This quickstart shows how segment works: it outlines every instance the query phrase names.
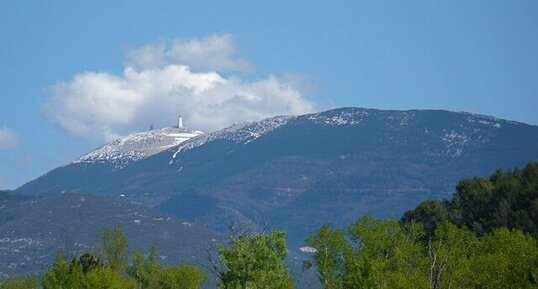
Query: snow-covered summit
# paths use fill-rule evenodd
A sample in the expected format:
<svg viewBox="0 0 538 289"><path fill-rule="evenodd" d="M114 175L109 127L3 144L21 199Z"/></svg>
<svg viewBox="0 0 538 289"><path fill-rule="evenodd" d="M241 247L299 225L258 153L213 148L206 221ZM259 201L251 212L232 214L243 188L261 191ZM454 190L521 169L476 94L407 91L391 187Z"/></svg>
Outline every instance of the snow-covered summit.
<svg viewBox="0 0 538 289"><path fill-rule="evenodd" d="M86 163L105 162L113 164L117 168L123 168L131 163L148 157L180 144L194 137L203 135L203 132L195 130L190 130L183 127L176 126L136 133L120 139L115 140L77 159L74 163Z"/></svg>

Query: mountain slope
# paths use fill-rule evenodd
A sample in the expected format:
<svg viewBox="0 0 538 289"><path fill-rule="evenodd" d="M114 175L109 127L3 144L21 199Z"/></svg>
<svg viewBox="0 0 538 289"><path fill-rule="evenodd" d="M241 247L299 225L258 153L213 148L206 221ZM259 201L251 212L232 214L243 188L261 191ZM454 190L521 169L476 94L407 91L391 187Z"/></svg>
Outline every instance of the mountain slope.
<svg viewBox="0 0 538 289"><path fill-rule="evenodd" d="M0 198L0 276L40 271L55 260L55 254L60 251L68 254L72 252L76 255L92 250L94 245L100 243L100 237L103 230L120 225L128 238L130 249L137 249L147 251L153 242L159 246L159 254L162 261L174 263L187 262L196 264L206 262L206 254L213 239L220 240L220 236L205 228L150 209L121 198L83 194L60 194L36 198L20 197Z"/></svg>
<svg viewBox="0 0 538 289"><path fill-rule="evenodd" d="M257 226L267 224L288 230L291 240L297 244L325 221L343 225L366 213L382 217L400 217L403 212L426 198L448 197L460 178L486 174L499 167L506 168L523 165L529 161L538 159L538 127L481 115L429 110L394 111L353 108L343 108L320 113L297 116L275 117L258 122L236 125L220 131L195 137L155 155L139 160L119 169L103 173L103 167L110 167L111 163L74 163L55 170L21 187L19 191L46 194L58 191L83 192L96 192L115 195L124 194L129 198L155 205L162 210L221 230L232 222L242 222Z"/></svg>
<svg viewBox="0 0 538 289"><path fill-rule="evenodd" d="M39 185L35 186L27 184L18 190L28 192L33 195L37 195L70 191L98 193L112 193L95 187L96 184L103 184L114 178L115 172L124 168L131 164L154 155L172 147L176 146L187 140L204 134L203 132L176 126L132 134L126 137L115 140L103 146L80 157L70 164L63 166L51 171L39 178ZM62 180L58 182L58 177Z"/></svg>

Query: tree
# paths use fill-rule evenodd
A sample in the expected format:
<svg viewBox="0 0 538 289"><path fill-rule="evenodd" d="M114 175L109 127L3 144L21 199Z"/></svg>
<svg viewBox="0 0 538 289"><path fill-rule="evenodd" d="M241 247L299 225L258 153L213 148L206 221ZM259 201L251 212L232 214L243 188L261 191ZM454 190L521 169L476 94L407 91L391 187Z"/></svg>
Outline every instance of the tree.
<svg viewBox="0 0 538 289"><path fill-rule="evenodd" d="M343 279L346 269L346 257L350 257L351 248L343 232L331 229L329 224L324 224L318 231L318 232L307 240L308 244L317 250L316 251L313 256L313 260L317 267L318 271L318 277L324 288L327 289L341 288Z"/></svg>
<svg viewBox="0 0 538 289"><path fill-rule="evenodd" d="M82 288L84 276L78 260L74 258L68 263L64 258L63 254L59 253L56 258L56 261L53 265L45 274L42 281L43 289L78 289Z"/></svg>
<svg viewBox="0 0 538 289"><path fill-rule="evenodd" d="M82 254L79 258L79 262L82 270L84 274L87 274L89 271L103 267L103 265L100 258L97 256L93 254L87 252Z"/></svg>
<svg viewBox="0 0 538 289"><path fill-rule="evenodd" d="M133 255L133 263L127 268L127 273L136 283L136 288L147 289L197 289L202 287L206 279L204 273L196 267L184 264L170 267L165 267L157 262L157 247L154 243L151 247L150 252L147 258L141 253L136 250Z"/></svg>
<svg viewBox="0 0 538 289"><path fill-rule="evenodd" d="M491 207L491 202L493 199L495 186L488 180L478 178L474 178L469 180L462 180L458 185L452 202L455 212L453 221L458 224L462 225L466 225L475 231L480 234L485 232L484 223Z"/></svg>
<svg viewBox="0 0 538 289"><path fill-rule="evenodd" d="M79 287L82 289L135 289L135 281L129 278L123 274L117 271L110 268L99 268L94 270L93 270L86 274L84 280L84 287Z"/></svg>
<svg viewBox="0 0 538 289"><path fill-rule="evenodd" d="M159 276L163 270L162 266L157 263L157 246L154 244L152 244L149 255L146 259L141 252L135 251L133 254L133 262L127 270L128 275L135 279L139 287L146 289L160 288L159 285Z"/></svg>
<svg viewBox="0 0 538 289"><path fill-rule="evenodd" d="M466 226L479 235L491 232L496 228L502 227L519 229L538 238L538 162L529 162L523 170L517 169L505 171L498 169L488 178L481 178L465 179L459 182L454 195L450 201L426 201L420 204L413 210L406 212L401 222L410 222L414 221L422 223L428 232L433 232L438 224L448 221L460 226Z"/></svg>
<svg viewBox="0 0 538 289"><path fill-rule="evenodd" d="M44 275L40 284L36 279L30 276L6 280L0 283L0 289L24 289L36 289L40 288L47 289L200 289L205 281L205 274L196 267L184 264L176 266L165 267L157 262L157 247L153 244L147 259L141 252L133 252L133 262L127 266L127 240L119 227L112 230L106 230L103 234L103 242L100 249L107 262L106 267L99 257L88 252L83 254L78 258L74 257L68 262L62 253L58 254L55 262ZM265 288L284 288L282 287L261 287Z"/></svg>
<svg viewBox="0 0 538 289"><path fill-rule="evenodd" d="M470 257L474 252L479 241L473 233L465 228L460 228L453 224L446 222L438 226L433 237L429 239L427 246L428 263L428 278L431 288L435 289L448 288L471 288L472 275L471 270Z"/></svg>
<svg viewBox="0 0 538 289"><path fill-rule="evenodd" d="M287 249L285 237L285 233L280 231L274 231L269 235L260 234L248 235L246 232L242 233L238 236L231 236L229 246L221 246L219 249L220 260L223 267L219 273L219 287L229 289L241 288L239 289L255 288L282 289L293 288L293 281L289 273L288 267L284 263L287 253Z"/></svg>
<svg viewBox="0 0 538 289"><path fill-rule="evenodd" d="M423 273L426 262L423 247L424 228L416 223L401 224L393 220L381 221L368 216L361 218L347 230L353 243L354 251L352 261L356 264L346 275L355 277L348 282L346 288L393 288L427 288L427 283ZM359 282L361 286L355 286Z"/></svg>
<svg viewBox="0 0 538 289"><path fill-rule="evenodd" d="M449 220L449 214L447 206L448 206L447 201L427 200L418 205L414 210L407 211L402 218L402 222L418 222L422 224L427 232L432 235L438 225Z"/></svg>
<svg viewBox="0 0 538 289"><path fill-rule="evenodd" d="M506 228L499 228L490 233L483 236L477 247L476 252L471 259L472 275L468 276L474 280L474 288L489 288L494 289L499 288L522 288L538 288L538 245L535 239L519 230L510 230Z"/></svg>
<svg viewBox="0 0 538 289"><path fill-rule="evenodd" d="M332 231L328 225L324 225L314 236L309 239L309 244L318 250L313 256L313 261L317 267L320 279L325 289L342 288L428 288L428 283L425 275L427 262L422 241L424 234L423 227L415 223L403 224L393 220L383 221L367 216L361 218L354 224L349 227L345 236L341 231Z"/></svg>
<svg viewBox="0 0 538 289"><path fill-rule="evenodd" d="M193 266L183 264L178 266L170 267L164 270L160 274L159 279L159 289L196 289L201 288L204 283L206 279L204 273L197 268Z"/></svg>
<svg viewBox="0 0 538 289"><path fill-rule="evenodd" d="M127 239L123 233L121 227L116 227L113 229L109 229L104 231L102 241L102 249L107 262L108 267L117 272L123 271L127 266L127 248L128 246Z"/></svg>

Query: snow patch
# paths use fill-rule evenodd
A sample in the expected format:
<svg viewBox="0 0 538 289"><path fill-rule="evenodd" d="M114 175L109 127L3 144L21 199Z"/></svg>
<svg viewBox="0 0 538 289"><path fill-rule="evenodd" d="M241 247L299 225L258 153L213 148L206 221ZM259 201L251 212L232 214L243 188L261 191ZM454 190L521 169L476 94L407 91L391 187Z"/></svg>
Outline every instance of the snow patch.
<svg viewBox="0 0 538 289"><path fill-rule="evenodd" d="M195 130L188 130L184 128L170 127L161 129L132 134L124 138L113 141L77 159L74 163L88 163L103 162L113 164L116 168L121 169L125 167L131 163L148 157L180 144L194 137L201 136L203 132Z"/></svg>
<svg viewBox="0 0 538 289"><path fill-rule="evenodd" d="M343 110L334 115L328 116L326 112L324 113L319 113L313 114L307 117L307 119L319 124L323 124L335 126L352 125L357 125L361 123L365 118L369 116L369 112L362 110L353 110L351 111L347 110Z"/></svg>
<svg viewBox="0 0 538 289"><path fill-rule="evenodd" d="M500 128L501 126L501 120L497 118L489 116L476 114L469 114L471 115L467 117L467 122L472 123L478 123L482 125L489 126L495 128Z"/></svg>

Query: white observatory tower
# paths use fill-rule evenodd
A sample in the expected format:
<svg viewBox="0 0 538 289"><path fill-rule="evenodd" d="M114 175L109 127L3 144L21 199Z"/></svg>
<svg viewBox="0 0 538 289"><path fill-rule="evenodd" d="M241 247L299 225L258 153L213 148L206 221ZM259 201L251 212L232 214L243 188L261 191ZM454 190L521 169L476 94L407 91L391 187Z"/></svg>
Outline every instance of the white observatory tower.
<svg viewBox="0 0 538 289"><path fill-rule="evenodd" d="M181 114L179 115L178 124L178 128L182 129L183 127L184 129L183 122L183 118Z"/></svg>

